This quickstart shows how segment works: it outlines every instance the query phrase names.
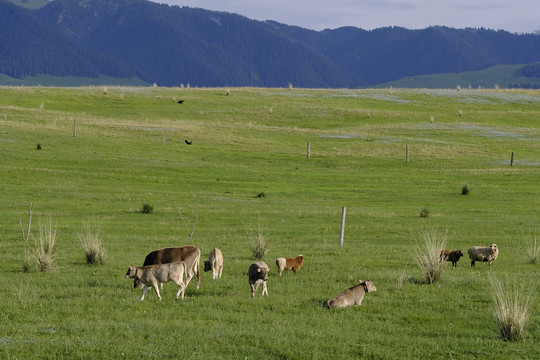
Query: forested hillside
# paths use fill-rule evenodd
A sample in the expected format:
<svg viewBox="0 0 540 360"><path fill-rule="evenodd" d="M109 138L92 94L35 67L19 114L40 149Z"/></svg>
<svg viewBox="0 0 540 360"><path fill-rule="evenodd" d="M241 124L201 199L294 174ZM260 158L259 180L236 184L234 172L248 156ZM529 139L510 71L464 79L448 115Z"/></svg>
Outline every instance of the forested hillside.
<svg viewBox="0 0 540 360"><path fill-rule="evenodd" d="M20 7L7 0L0 0L0 73L17 79L40 74L60 76L96 77L103 75L124 78L138 78L146 82L167 86L186 84L197 86L232 86L299 87L355 87L373 85L422 74L453 73L481 70L497 64L530 64L540 61L540 36L512 34L508 32L483 29L455 29L436 26L420 30L389 27L368 31L353 27L314 31L270 21L260 22L235 14L159 4L143 0L55 0L36 10ZM532 65L523 72L535 74Z"/></svg>

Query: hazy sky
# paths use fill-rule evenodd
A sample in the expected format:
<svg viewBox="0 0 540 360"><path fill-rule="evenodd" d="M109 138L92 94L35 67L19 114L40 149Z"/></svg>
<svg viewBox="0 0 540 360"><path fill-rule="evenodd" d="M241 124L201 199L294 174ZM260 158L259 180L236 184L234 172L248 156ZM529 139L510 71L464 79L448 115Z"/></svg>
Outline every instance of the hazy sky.
<svg viewBox="0 0 540 360"><path fill-rule="evenodd" d="M526 33L540 30L540 0L150 0L155 2L236 13L257 20L273 20L290 25L295 25L314 30L332 29L343 26L353 26L368 30L386 26L399 26L411 29L420 29L435 25L442 25L456 28L473 27L482 27L496 30L500 29L518 33Z"/></svg>

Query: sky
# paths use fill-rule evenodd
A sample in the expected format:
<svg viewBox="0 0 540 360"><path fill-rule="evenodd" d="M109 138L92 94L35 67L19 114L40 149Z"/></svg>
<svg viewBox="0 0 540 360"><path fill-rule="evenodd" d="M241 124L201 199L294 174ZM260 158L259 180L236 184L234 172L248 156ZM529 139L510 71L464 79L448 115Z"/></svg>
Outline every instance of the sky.
<svg viewBox="0 0 540 360"><path fill-rule="evenodd" d="M367 30L389 26L398 26L410 29L421 29L437 25L458 28L472 27L499 30L506 30L513 33L530 33L540 30L540 0L150 0L155 2L173 5L193 7L239 14L255 20L274 20L278 22L314 30L333 29L344 26L353 26Z"/></svg>

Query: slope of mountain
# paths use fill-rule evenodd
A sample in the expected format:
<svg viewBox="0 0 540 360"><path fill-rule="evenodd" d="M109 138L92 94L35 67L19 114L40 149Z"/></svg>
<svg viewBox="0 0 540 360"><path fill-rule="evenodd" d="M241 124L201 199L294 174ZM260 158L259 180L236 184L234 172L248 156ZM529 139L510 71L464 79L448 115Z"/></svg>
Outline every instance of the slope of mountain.
<svg viewBox="0 0 540 360"><path fill-rule="evenodd" d="M356 86L363 83L308 46L284 36L261 22L253 21L238 15L189 8L171 7L140 0L101 0L87 1L57 0L41 9L38 13L42 19L61 28L67 34L89 48L111 55L147 72L154 81L162 85L179 85L184 82L199 86L287 86L289 82L302 87L325 87Z"/></svg>
<svg viewBox="0 0 540 360"><path fill-rule="evenodd" d="M498 64L524 64L538 62L540 58L540 36L511 34L507 32L482 29L455 29L439 26L418 30L390 27L368 31L353 27L314 31L271 21L259 22L235 14L159 4L143 0L54 0L37 10L26 9L5 0L0 0L0 73L18 79L36 75L60 76L138 78L145 82L168 86L187 84L194 86L252 86L285 87L291 84L297 87L356 87L373 85L426 74L470 72L485 69Z"/></svg>
<svg viewBox="0 0 540 360"><path fill-rule="evenodd" d="M79 76L96 77L101 74L125 77L139 76L140 74L133 68L127 64L119 62L112 58L73 41L57 28L46 23L29 11L4 1L0 0L0 73L13 77L18 78L40 74L44 74L60 76Z"/></svg>

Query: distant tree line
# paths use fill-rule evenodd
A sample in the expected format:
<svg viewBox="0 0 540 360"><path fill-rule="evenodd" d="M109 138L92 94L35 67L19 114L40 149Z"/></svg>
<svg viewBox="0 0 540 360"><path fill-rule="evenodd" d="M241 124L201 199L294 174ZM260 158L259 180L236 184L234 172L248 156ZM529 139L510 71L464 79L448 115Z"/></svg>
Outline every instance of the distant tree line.
<svg viewBox="0 0 540 360"><path fill-rule="evenodd" d="M540 62L536 62L536 63L529 64L524 66L523 69L523 75L527 77L540 77Z"/></svg>

